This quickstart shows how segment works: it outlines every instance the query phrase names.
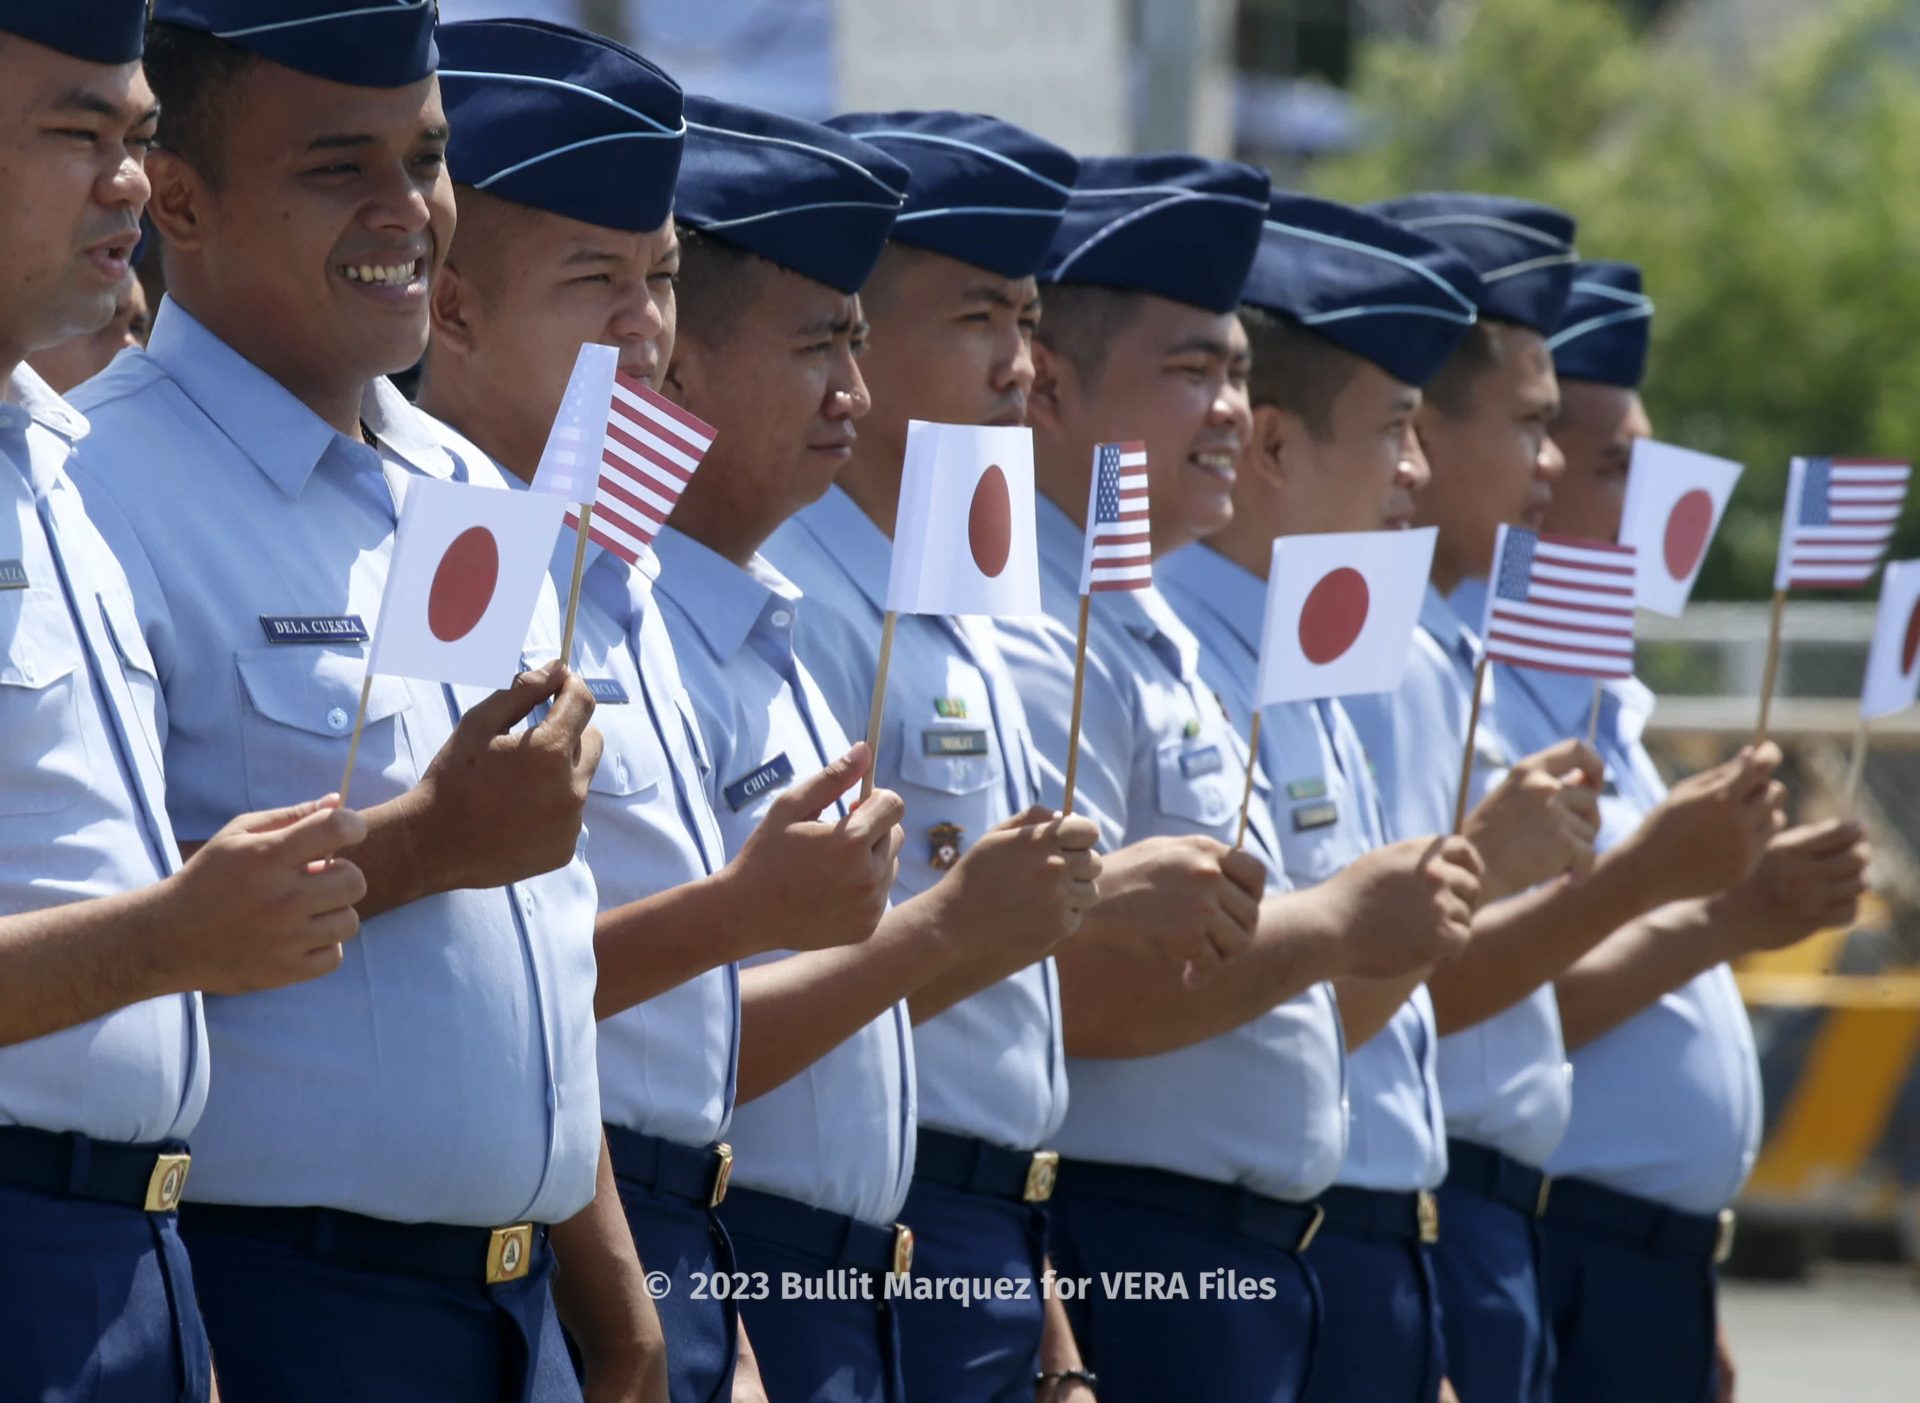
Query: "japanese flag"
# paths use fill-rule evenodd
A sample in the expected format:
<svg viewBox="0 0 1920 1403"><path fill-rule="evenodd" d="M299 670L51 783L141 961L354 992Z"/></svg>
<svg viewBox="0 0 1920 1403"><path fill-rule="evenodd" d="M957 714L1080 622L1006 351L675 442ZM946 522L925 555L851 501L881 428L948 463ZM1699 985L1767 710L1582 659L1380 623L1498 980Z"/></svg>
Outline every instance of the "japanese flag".
<svg viewBox="0 0 1920 1403"><path fill-rule="evenodd" d="M1869 720L1901 711L1913 705L1920 690L1920 559L1890 563L1885 569L1874 636L1869 652L1861 708L1862 718Z"/></svg>
<svg viewBox="0 0 1920 1403"><path fill-rule="evenodd" d="M1738 463L1647 439L1634 444L1618 543L1637 548L1636 602L1639 607L1675 617L1683 612L1709 546L1743 468Z"/></svg>
<svg viewBox="0 0 1920 1403"><path fill-rule="evenodd" d="M1034 478L1031 434L1028 428L947 425L910 420L900 500L897 512L886 608L901 613L1014 617L1041 613L1034 511Z"/></svg>
<svg viewBox="0 0 1920 1403"><path fill-rule="evenodd" d="M1257 686L1258 706L1387 691L1397 687L1407 664L1411 639L1429 578L1437 532L1436 528L1281 537L1273 542Z"/></svg>
<svg viewBox="0 0 1920 1403"><path fill-rule="evenodd" d="M369 659L369 672L493 688L505 686L520 668L521 653L567 503L558 496L415 477L408 481Z"/></svg>

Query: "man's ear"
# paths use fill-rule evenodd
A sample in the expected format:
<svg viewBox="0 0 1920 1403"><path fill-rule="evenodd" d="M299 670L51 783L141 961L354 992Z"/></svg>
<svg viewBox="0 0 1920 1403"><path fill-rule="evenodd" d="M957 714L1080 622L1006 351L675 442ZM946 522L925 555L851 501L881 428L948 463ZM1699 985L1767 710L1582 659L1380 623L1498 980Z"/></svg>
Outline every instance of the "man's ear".
<svg viewBox="0 0 1920 1403"><path fill-rule="evenodd" d="M433 342L460 354L471 353L475 343L475 317L478 301L478 288L449 260L432 280L430 287L430 312Z"/></svg>
<svg viewBox="0 0 1920 1403"><path fill-rule="evenodd" d="M147 157L145 169L152 191L146 212L167 246L183 251L197 251L205 247L207 223L212 212L212 193L206 181L197 169L173 152L156 147Z"/></svg>
<svg viewBox="0 0 1920 1403"><path fill-rule="evenodd" d="M1057 435L1077 413L1079 401L1079 383L1077 367L1042 340L1035 337L1032 348L1035 377L1028 399L1028 419L1033 428Z"/></svg>
<svg viewBox="0 0 1920 1403"><path fill-rule="evenodd" d="M661 393L682 408L688 408L698 396L703 373L701 361L702 349L695 339L682 332L675 337L673 350L661 382Z"/></svg>
<svg viewBox="0 0 1920 1403"><path fill-rule="evenodd" d="M1305 448L1307 428L1297 415L1271 404L1259 404L1253 410L1253 430L1250 442L1251 467L1262 479L1272 486L1284 486L1306 468L1310 460Z"/></svg>

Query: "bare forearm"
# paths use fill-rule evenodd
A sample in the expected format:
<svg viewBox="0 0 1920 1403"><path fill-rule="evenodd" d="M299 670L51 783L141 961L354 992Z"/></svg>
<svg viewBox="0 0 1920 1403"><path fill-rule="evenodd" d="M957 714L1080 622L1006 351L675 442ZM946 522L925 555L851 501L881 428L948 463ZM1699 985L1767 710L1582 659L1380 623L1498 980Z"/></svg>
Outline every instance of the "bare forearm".
<svg viewBox="0 0 1920 1403"><path fill-rule="evenodd" d="M1043 1329L1040 1350L1040 1367L1043 1372L1060 1372L1083 1368L1083 1360L1060 1294L1049 1291L1043 1309ZM1045 1264L1045 1271L1053 1270L1049 1259Z"/></svg>
<svg viewBox="0 0 1920 1403"><path fill-rule="evenodd" d="M605 1019L648 1000L706 972L769 948L768 941L777 935L777 926L757 920L731 889L728 874L724 871L601 913L595 928L595 952L598 974L595 998L595 1017Z"/></svg>
<svg viewBox="0 0 1920 1403"><path fill-rule="evenodd" d="M163 946L165 918L163 884L139 892L62 905L0 918L0 1045L10 1045L71 1028L137 1002L183 991L186 986L168 974Z"/></svg>
<svg viewBox="0 0 1920 1403"><path fill-rule="evenodd" d="M660 1338L660 1327L616 1187L609 1154L603 1138L594 1198L585 1209L551 1229L550 1239L557 1263L552 1288L556 1313L583 1350L590 1372L598 1362L607 1367L617 1360L629 1361L653 1352Z"/></svg>
<svg viewBox="0 0 1920 1403"><path fill-rule="evenodd" d="M1242 1026L1338 972L1338 933L1330 929L1314 891L1273 895L1262 902L1254 945L1195 988L1186 986L1180 967L1128 938L1102 938L1099 904L1091 909L1079 933L1055 954L1059 967L1064 1038L1069 1052L1075 1056L1108 1058L1149 1056L1177 1050Z"/></svg>
<svg viewBox="0 0 1920 1403"><path fill-rule="evenodd" d="M1726 960L1732 952L1727 930L1708 901L1696 900L1670 904L1628 923L1571 966L1555 983L1564 1038L1569 1051L1592 1042L1706 970Z"/></svg>
<svg viewBox="0 0 1920 1403"><path fill-rule="evenodd" d="M1397 979L1344 978L1334 984L1346 1044L1349 1051L1358 1049L1383 1030L1426 978L1426 970Z"/></svg>
<svg viewBox="0 0 1920 1403"><path fill-rule="evenodd" d="M856 946L793 955L741 970L741 1042L737 1084L737 1099L743 1104L771 1091L817 1061L891 1007L946 971L952 956L939 935L939 905L931 892L889 910L870 939Z"/></svg>
<svg viewBox="0 0 1920 1403"><path fill-rule="evenodd" d="M1472 939L1461 956L1433 974L1429 981L1439 1034L1446 1036L1492 1018L1552 981L1613 932L1662 903L1646 879L1646 866L1632 846L1624 845L1603 856L1585 883L1559 881L1483 909L1474 920Z"/></svg>
<svg viewBox="0 0 1920 1403"><path fill-rule="evenodd" d="M1015 964L998 957L968 959L963 956L958 958L952 967L912 992L909 997L910 1017L915 1025L928 1021L966 999L1028 967L1027 963Z"/></svg>

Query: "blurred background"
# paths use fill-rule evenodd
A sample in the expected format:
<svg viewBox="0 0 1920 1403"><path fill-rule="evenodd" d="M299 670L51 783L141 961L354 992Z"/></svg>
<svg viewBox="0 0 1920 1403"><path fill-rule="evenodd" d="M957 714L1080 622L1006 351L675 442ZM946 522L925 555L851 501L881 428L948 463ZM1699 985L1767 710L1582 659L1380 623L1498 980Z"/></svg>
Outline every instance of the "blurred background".
<svg viewBox="0 0 1920 1403"><path fill-rule="evenodd" d="M1658 748L1677 769L1710 762L1750 738L1767 631L1766 609L1788 457L1798 453L1910 456L1920 440L1920 0L441 0L446 19L541 12L625 38L693 89L813 116L862 108L949 106L990 110L1083 152L1181 148L1257 161L1282 184L1353 200L1445 186L1509 192L1561 204L1580 218L1582 253L1639 261L1658 306L1647 400L1661 438L1742 461L1747 470L1685 619L1643 618L1642 676L1662 694ZM1742 972L1766 1071L1767 1143L1747 1197L1729 1312L1749 1399L1920 1399L1920 1071L1920 727L1911 716L1876 725L1865 802L1877 845L1876 893L1857 924ZM1787 749L1799 816L1822 817L1840 803L1873 607L1868 596L1791 604L1774 733ZM1894 556L1920 554L1920 511L1910 507Z"/></svg>

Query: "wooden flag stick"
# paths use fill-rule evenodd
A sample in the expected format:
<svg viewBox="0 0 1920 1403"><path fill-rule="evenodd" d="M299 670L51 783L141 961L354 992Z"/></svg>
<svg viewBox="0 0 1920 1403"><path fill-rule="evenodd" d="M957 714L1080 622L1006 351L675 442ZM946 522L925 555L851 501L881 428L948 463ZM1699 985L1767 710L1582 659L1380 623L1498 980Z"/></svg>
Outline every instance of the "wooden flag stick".
<svg viewBox="0 0 1920 1403"><path fill-rule="evenodd" d="M885 614L874 689L872 694L866 740L870 751L869 767L861 783L860 798L863 802L873 792L886 691L897 618L896 611L889 609Z"/></svg>
<svg viewBox="0 0 1920 1403"><path fill-rule="evenodd" d="M1602 699L1601 684L1596 680L1593 685L1592 699L1586 735L1586 744L1591 749L1596 746Z"/></svg>
<svg viewBox="0 0 1920 1403"><path fill-rule="evenodd" d="M1067 746L1062 813L1069 816L1073 813L1078 763L1078 746L1081 728L1085 675L1085 664L1091 594L1081 594L1079 604L1074 679L1071 704L1069 737Z"/></svg>
<svg viewBox="0 0 1920 1403"><path fill-rule="evenodd" d="M368 708L373 675L370 669L363 682L343 775L339 790L339 807L346 809L350 782L354 769Z"/></svg>
<svg viewBox="0 0 1920 1403"><path fill-rule="evenodd" d="M589 541L589 530L593 506L588 503L580 505L575 554L561 653L563 664L571 670L572 664L572 650L585 558Z"/></svg>
<svg viewBox="0 0 1920 1403"><path fill-rule="evenodd" d="M1489 662L1489 658L1483 655L1475 669L1472 701L1462 761L1462 771L1457 794L1452 832L1457 836L1462 831L1467 810L1477 731Z"/></svg>
<svg viewBox="0 0 1920 1403"><path fill-rule="evenodd" d="M1254 788L1254 773L1257 761L1257 751L1261 733L1262 711L1255 709L1250 728L1248 761L1234 847L1236 851L1243 847L1248 825L1250 806Z"/></svg>
<svg viewBox="0 0 1920 1403"><path fill-rule="evenodd" d="M1771 705L1777 674L1782 638L1782 631L1786 592L1776 589L1772 602L1768 647L1763 673L1758 721L1754 741L1756 747L1767 739Z"/></svg>
<svg viewBox="0 0 1920 1403"><path fill-rule="evenodd" d="M1868 746L1868 721L1863 717L1859 722L1855 732L1845 794L1846 813L1857 817L1859 810L1859 799L1864 773L1864 767Z"/></svg>

